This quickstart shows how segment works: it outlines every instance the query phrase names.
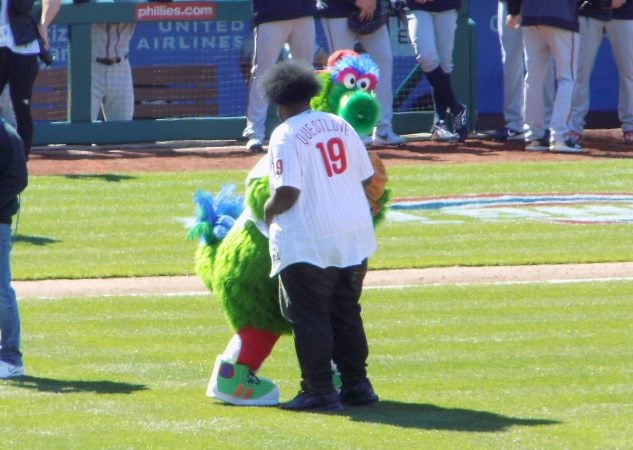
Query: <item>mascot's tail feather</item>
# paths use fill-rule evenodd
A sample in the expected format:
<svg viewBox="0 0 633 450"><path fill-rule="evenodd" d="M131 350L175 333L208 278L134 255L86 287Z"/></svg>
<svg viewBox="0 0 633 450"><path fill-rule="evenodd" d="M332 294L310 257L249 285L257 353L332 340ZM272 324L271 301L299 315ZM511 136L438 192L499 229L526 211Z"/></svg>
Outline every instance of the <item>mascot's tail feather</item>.
<svg viewBox="0 0 633 450"><path fill-rule="evenodd" d="M235 194L235 185L224 185L218 193L214 200L213 194L199 190L194 193L193 201L195 205L196 215L196 225L189 229L186 236L188 240L199 239L206 245L212 245L222 240L231 228L237 218L242 213L244 206L244 197Z"/></svg>

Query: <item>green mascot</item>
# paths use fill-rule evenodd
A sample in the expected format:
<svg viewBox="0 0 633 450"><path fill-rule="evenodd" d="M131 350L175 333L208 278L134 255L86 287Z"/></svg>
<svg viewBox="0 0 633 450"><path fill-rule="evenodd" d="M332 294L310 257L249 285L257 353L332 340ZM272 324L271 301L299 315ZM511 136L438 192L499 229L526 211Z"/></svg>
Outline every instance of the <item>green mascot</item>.
<svg viewBox="0 0 633 450"><path fill-rule="evenodd" d="M271 265L268 249L267 227L263 219L264 203L269 196L268 171L268 157L264 156L247 176L245 198L236 195L234 186L224 186L216 196L199 191L194 194L196 209L196 224L188 232L188 239L199 239L194 269L205 285L216 297L234 334L223 353L217 356L207 390L206 395L234 405L266 406L278 404L280 392L273 381L256 375L281 335L290 333L291 327L281 315L278 301L278 277L270 277ZM312 103L312 108L335 113L343 117L359 131L364 133L373 128L378 117L379 106L372 93L378 79L378 72L370 58L347 50L342 55L339 51L331 57L328 70L321 73L322 89ZM390 192L385 187L387 178L384 166L376 154L372 159L375 175L366 192L375 223L383 219Z"/></svg>

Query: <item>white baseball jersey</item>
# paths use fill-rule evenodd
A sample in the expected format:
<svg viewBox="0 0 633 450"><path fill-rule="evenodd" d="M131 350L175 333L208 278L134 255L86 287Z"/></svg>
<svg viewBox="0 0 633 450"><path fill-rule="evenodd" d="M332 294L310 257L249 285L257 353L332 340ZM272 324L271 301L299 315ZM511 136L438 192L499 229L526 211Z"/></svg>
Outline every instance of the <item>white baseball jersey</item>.
<svg viewBox="0 0 633 450"><path fill-rule="evenodd" d="M284 185L299 189L300 194L295 204L284 213L274 216L269 232L269 244L272 263L271 275L275 275L288 265L299 262L309 263L322 268L331 267L347 267L358 264L376 250L376 244L372 220L362 181L373 175L373 169L365 147L355 131L346 121L332 114L309 110L289 118L274 130L269 143L271 192Z"/></svg>

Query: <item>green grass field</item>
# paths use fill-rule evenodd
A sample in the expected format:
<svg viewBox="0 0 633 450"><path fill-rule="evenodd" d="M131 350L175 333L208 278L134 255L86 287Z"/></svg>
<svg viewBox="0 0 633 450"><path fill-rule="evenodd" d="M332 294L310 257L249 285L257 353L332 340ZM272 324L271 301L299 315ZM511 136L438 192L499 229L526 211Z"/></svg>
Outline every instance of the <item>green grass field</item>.
<svg viewBox="0 0 633 450"><path fill-rule="evenodd" d="M25 449L160 448L203 448L516 449L626 449L632 447L633 395L633 281L411 287L399 289L367 289L363 295L364 318L370 343L369 374L382 402L368 408L349 408L340 415L298 414L271 408L241 408L224 405L204 396L215 356L223 350L232 335L212 296L142 296L19 300L27 377L0 382L0 447ZM30 178L11 261L15 280L39 279L192 274L195 242L186 242L184 220L193 216L191 197L196 187L215 192L224 182L242 184L244 171L142 174L138 173ZM532 221L486 222L472 219L438 224L387 222L378 228L379 251L371 258L371 268L633 261L632 225L574 225ZM633 160L592 160L577 162L406 166L390 168L392 195L399 198L502 193L633 193ZM259 375L276 380L285 401L298 391L299 372L290 337L283 337Z"/></svg>
<svg viewBox="0 0 633 450"><path fill-rule="evenodd" d="M369 374L382 401L371 407L349 408L339 416L284 412L274 408L245 408L226 406L204 395L215 355L223 350L230 336L217 304L208 296L81 298L54 300L24 300L21 304L28 376L21 380L0 381L0 427L4 448L54 449L61 448L342 448L488 448L630 448L633 436L630 424L633 417L632 283L628 282L603 283L534 284L497 286L423 287L394 290L367 290L363 299L365 323L370 343ZM290 337L283 337L260 373L278 382L283 400L291 398L298 388L298 369Z"/></svg>
<svg viewBox="0 0 633 450"><path fill-rule="evenodd" d="M195 243L186 241L183 220L193 217L192 194L198 187L215 193L223 183L235 183L241 191L245 171L221 171L220 172L112 174L58 177L32 177L30 186L24 195L18 235L13 252L13 275L15 279L80 278L102 277L192 274ZM472 220L435 225L388 222L378 228L379 249L370 262L373 269L465 265L494 265L626 261L633 260L631 224L577 225L516 221L493 223ZM504 193L633 193L633 161L623 159L569 162L407 166L389 168L390 186L395 198Z"/></svg>

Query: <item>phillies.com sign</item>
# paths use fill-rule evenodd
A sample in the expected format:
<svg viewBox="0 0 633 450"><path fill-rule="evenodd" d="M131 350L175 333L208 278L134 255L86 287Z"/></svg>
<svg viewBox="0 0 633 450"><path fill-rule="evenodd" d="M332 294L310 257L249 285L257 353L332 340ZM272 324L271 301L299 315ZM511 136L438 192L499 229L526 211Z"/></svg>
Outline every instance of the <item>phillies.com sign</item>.
<svg viewBox="0 0 633 450"><path fill-rule="evenodd" d="M185 20L211 20L215 19L216 13L216 7L215 3L207 2L180 2L177 4L167 4L163 3L157 4L139 4L135 5L135 21L151 21L174 20L184 21Z"/></svg>

